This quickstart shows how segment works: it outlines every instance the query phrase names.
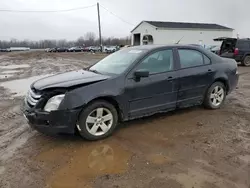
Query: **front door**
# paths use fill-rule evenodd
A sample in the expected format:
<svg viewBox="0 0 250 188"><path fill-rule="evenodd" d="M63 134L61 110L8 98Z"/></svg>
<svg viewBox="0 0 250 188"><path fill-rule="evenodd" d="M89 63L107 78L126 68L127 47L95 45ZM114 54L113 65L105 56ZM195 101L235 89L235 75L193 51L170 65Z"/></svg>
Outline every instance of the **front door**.
<svg viewBox="0 0 250 188"><path fill-rule="evenodd" d="M177 88L178 90L177 82L178 80L175 69L173 52L172 49L167 49L154 52L149 55L140 62L131 72L126 80L126 84L125 92L129 102L129 114L130 118L147 115L164 110L168 110L175 109L176 105L177 95ZM132 74L137 70L149 70L149 77L137 79Z"/></svg>

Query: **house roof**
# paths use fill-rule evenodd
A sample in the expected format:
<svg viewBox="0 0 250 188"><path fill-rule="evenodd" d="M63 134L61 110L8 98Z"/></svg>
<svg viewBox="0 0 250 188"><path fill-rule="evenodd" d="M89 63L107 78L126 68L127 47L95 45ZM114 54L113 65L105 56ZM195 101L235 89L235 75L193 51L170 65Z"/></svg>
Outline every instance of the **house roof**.
<svg viewBox="0 0 250 188"><path fill-rule="evenodd" d="M196 23L178 22L170 22L152 21L142 21L141 23L134 28L131 32L132 32L143 22L145 22L154 26L158 28L168 28L185 29L203 29L226 30L234 30L231 28L216 24L204 23Z"/></svg>

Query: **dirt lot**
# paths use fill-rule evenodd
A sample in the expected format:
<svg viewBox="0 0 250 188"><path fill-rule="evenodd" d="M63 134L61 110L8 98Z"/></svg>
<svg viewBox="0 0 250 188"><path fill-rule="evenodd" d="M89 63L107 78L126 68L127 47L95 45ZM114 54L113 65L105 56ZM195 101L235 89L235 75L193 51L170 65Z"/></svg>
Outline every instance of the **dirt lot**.
<svg viewBox="0 0 250 188"><path fill-rule="evenodd" d="M201 107L191 108L124 123L118 129L113 136L105 140L96 142L87 142L76 136L65 136L49 137L32 130L28 126L20 110L24 96L31 82L45 75L79 69L93 63L104 55L76 53L49 54L42 52L28 52L24 53L18 53L0 54L0 188L40 188L44 187L53 188L110 188L130 188L134 187L141 188L226 188L250 188L250 68L238 67L241 75L238 89L229 95L222 109L214 111L206 110Z"/></svg>

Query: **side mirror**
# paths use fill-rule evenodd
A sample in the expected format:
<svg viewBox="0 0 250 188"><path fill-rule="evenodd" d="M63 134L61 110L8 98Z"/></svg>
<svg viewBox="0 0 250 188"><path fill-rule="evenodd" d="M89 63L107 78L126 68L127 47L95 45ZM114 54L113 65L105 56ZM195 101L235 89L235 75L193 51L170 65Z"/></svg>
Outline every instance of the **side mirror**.
<svg viewBox="0 0 250 188"><path fill-rule="evenodd" d="M134 72L134 76L137 78L149 77L149 71L144 69L139 69L141 70L137 70Z"/></svg>

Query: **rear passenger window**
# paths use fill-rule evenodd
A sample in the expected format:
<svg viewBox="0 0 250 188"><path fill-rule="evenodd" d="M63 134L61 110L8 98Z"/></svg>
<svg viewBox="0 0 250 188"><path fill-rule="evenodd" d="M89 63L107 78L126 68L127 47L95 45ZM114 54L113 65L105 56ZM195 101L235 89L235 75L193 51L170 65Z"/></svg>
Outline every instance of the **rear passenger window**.
<svg viewBox="0 0 250 188"><path fill-rule="evenodd" d="M249 42L247 41L238 41L236 47L242 49L246 49L250 48Z"/></svg>
<svg viewBox="0 0 250 188"><path fill-rule="evenodd" d="M211 60L205 55L204 56L204 64L209 65L207 64L211 64Z"/></svg>
<svg viewBox="0 0 250 188"><path fill-rule="evenodd" d="M203 54L202 54L199 52L195 50L180 49L179 51L178 49L180 60L181 69L182 68L186 68L198 66L203 65Z"/></svg>

